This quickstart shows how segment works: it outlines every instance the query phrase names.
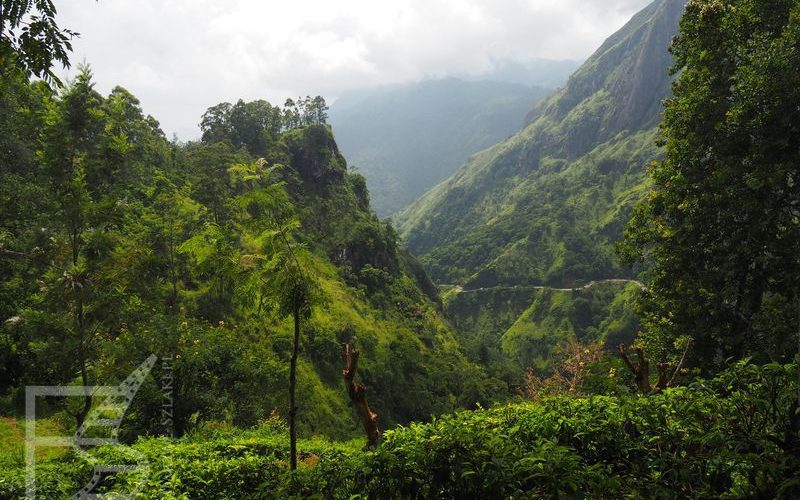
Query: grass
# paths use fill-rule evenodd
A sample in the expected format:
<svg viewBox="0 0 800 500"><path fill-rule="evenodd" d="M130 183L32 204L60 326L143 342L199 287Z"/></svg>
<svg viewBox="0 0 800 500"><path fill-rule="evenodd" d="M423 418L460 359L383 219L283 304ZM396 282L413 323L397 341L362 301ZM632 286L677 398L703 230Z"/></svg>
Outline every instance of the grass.
<svg viewBox="0 0 800 500"><path fill-rule="evenodd" d="M25 458L25 448L26 420L13 417L0 417L0 467L13 466L23 466ZM36 420L36 434L40 436L60 436L70 434L57 416ZM36 461L47 461L62 458L68 454L68 449L61 447L37 447L36 452Z"/></svg>

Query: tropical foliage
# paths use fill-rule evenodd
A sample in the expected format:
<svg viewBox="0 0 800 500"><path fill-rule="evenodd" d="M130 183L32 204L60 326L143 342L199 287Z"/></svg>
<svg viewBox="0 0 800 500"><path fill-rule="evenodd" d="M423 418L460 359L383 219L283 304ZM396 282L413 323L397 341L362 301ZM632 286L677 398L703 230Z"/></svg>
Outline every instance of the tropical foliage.
<svg viewBox="0 0 800 500"><path fill-rule="evenodd" d="M137 98L120 86L103 96L85 65L64 86L52 79L51 66L66 57L71 33L56 26L52 2L4 2L0 21L0 389L0 498L24 497L26 450L36 457L37 494L48 499L72 495L91 478L100 481L93 493L139 492L141 498L800 498L800 337L798 323L798 183L800 1L690 0L655 0L608 40L562 89L533 109L522 132L472 158L466 166L403 213L401 230L423 263L404 248L392 224L372 212L366 178L349 170L327 122L325 99L305 97L276 106L265 100L216 104L201 117L202 140L186 143L167 140L155 118L145 115ZM85 436L85 419L116 423L100 395L87 390L76 398L41 398L35 420L22 421L27 385L115 385L152 353L161 358L129 402L115 447L25 449L24 434ZM349 400L353 399L370 438L366 448ZM94 464L137 464L133 470L94 471ZM681 17L673 67L666 47ZM441 282L441 297L423 265ZM646 177L640 167L655 158Z"/></svg>
<svg viewBox="0 0 800 500"><path fill-rule="evenodd" d="M362 452L363 441L330 442L321 438L299 442L300 466L294 474L287 471L287 432L280 422L268 419L249 431L210 427L174 442L161 438L141 440L132 447L144 456L140 470L106 479L105 488L121 493L142 487L141 498L296 498L310 496L329 498L540 498L583 497L793 498L800 494L797 472L800 462L796 409L797 365L758 366L741 363L717 377L649 396L549 397L538 402L504 406L489 410L465 411L385 433L382 445L375 451ZM73 491L92 475L86 462L70 457L41 463L37 470L37 486L53 498ZM14 498L24 493L24 473L19 466L11 466L1 475L0 495ZM132 455L123 447L100 449L99 456L120 461Z"/></svg>
<svg viewBox="0 0 800 500"><path fill-rule="evenodd" d="M172 360L178 383L175 396L175 430L179 435L211 419L250 426L276 409L283 418L293 414L286 394L290 373L297 372L298 434L319 433L346 438L359 432L341 380L340 343L349 342L364 352L360 372L384 427L488 401L485 391L463 392L464 380L489 383L479 367L466 361L451 330L438 312L431 285L410 256L398 250L395 231L372 214L362 176L349 172L328 127L317 123L290 128L279 109L264 101L215 106L204 115L204 141L183 144L167 141L154 118L144 115L137 99L119 86L106 97L96 92L89 69L84 67L63 89L23 77L4 79L2 126L2 226L0 236L4 409L21 412L25 385L96 384L115 383L152 353ZM125 436L170 431L158 424L160 393L152 381L126 422ZM94 404L89 396L79 404L54 404L44 412L67 411L78 424ZM313 99L301 105L316 110L314 121L324 121L324 103ZM292 324L302 322L296 344Z"/></svg>
<svg viewBox="0 0 800 500"><path fill-rule="evenodd" d="M666 158L650 167L653 189L638 207L627 232L627 255L646 264L649 287L640 308L651 349L668 351L681 336L692 334L698 343L692 359L706 369L720 366L727 357L755 356L764 361L786 361L797 351L798 283L800 268L800 194L797 183L800 172L799 117L797 113L800 53L800 4L790 1L773 3L746 0L723 2L690 1L677 40L672 48L680 74L674 88L675 97L667 101L662 129Z"/></svg>

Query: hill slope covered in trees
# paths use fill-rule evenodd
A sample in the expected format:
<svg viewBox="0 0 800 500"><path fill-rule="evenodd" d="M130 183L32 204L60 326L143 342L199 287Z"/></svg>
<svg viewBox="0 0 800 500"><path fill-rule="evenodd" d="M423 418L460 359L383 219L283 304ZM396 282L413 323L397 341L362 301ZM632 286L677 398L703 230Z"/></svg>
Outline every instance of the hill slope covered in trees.
<svg viewBox="0 0 800 500"><path fill-rule="evenodd" d="M548 92L544 88L493 81L465 81L457 77L348 93L331 105L330 120L343 154L366 177L376 212L383 218L403 208L450 174L472 154L508 137L522 127L526 112Z"/></svg>
<svg viewBox="0 0 800 500"><path fill-rule="evenodd" d="M523 366L540 364L553 345L572 336L587 340L631 338L637 325L628 307L638 287L623 292L622 284L611 295L591 289L573 292L527 293L525 287L545 285L557 288L567 288L606 278L634 278L633 270L622 267L614 251L632 207L646 192L645 166L659 155L655 141L664 98L670 94L672 60L668 48L684 8L681 0L657 0L633 17L621 30L610 37L570 78L565 87L540 103L529 113L526 127L510 138L475 155L458 171L397 216L402 237L439 283L456 284L473 294L448 294L447 311L468 338L466 343L498 348L500 358L516 358ZM536 355L520 355L534 339L540 346Z"/></svg>
<svg viewBox="0 0 800 500"><path fill-rule="evenodd" d="M680 0L663 0L652 3L609 39L571 77L565 87L536 106L529 114L527 126L513 137L478 154L454 174L401 213L398 218L400 231L411 250L422 258L437 281L474 286L515 283L526 284L567 284L580 280L609 277L621 272L611 254L611 245L621 237L626 212L642 188L645 165L657 156L653 138L661 113L661 100L669 95L671 57L667 50L684 8Z"/></svg>
<svg viewBox="0 0 800 500"><path fill-rule="evenodd" d="M104 97L96 89L86 68L64 88L55 91L42 81L3 77L0 162L0 288L3 408L15 414L22 410L26 385L115 383L152 353L171 361L177 379L173 422L179 435L207 421L226 420L247 427L275 412L288 416L287 384L292 345L292 326L283 309L286 299L284 238L298 256L306 276L313 277L314 300L303 323L298 370L299 422L301 432L345 437L359 432L341 377L341 344L347 341L363 351L359 374L369 387L369 398L384 427L487 401L496 388L461 353L452 330L438 312L436 292L414 258L398 247L394 230L373 215L363 177L350 171L320 113L297 125L291 111L260 101L216 105L203 117L204 141L185 144L168 143L154 118L144 115L136 98L120 86ZM126 420L125 435L161 432L157 376L144 387L136 409ZM67 411L80 421L89 407L53 407L44 414Z"/></svg>

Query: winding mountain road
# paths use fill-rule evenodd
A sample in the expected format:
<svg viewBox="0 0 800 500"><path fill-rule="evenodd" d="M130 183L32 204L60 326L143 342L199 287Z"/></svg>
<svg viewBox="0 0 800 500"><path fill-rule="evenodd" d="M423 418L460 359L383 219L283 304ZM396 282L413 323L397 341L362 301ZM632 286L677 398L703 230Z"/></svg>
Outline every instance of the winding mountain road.
<svg viewBox="0 0 800 500"><path fill-rule="evenodd" d="M520 285L506 286L500 285L492 287L485 287L470 289L465 289L459 285L452 285L444 284L438 286L441 288L445 287L455 289L457 293L471 293L489 290L545 290L571 292L571 291L586 290L597 284L608 283L634 283L643 290L646 290L646 286L641 282L637 280L614 278L592 281L580 287L564 288L551 287L542 285Z"/></svg>

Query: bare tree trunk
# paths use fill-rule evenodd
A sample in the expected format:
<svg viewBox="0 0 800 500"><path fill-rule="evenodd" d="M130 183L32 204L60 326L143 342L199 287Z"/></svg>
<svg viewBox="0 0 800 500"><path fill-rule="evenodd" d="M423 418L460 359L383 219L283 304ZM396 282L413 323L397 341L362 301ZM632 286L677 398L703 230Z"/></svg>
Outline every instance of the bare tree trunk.
<svg viewBox="0 0 800 500"><path fill-rule="evenodd" d="M78 428L80 428L90 411L92 404L92 394L89 386L88 373L85 358L83 353L79 354L81 358L80 362L81 366L81 382L83 386L84 396L84 401L82 409L75 416Z"/></svg>
<svg viewBox="0 0 800 500"><path fill-rule="evenodd" d="M625 346L620 343L618 350L624 362L628 367L634 376L635 382L639 391L644 394L650 393L652 390L649 380L650 372L649 365L649 361L645 358L644 353L642 348L636 348L637 358L637 362L635 366L629 359L626 353Z"/></svg>
<svg viewBox="0 0 800 500"><path fill-rule="evenodd" d="M92 404L92 394L89 385L89 379L87 363L87 335L85 323L83 300L79 293L76 298L76 325L80 339L78 356L80 365L81 378L84 394L84 401L83 406L76 416L77 427L80 428L90 411Z"/></svg>
<svg viewBox="0 0 800 500"><path fill-rule="evenodd" d="M351 348L347 343L343 345L343 359L345 367L342 373L348 389L349 396L358 413L367 437L367 448L374 448L378 443L380 439L380 431L377 423L378 415L371 410L368 404L366 397L366 388L364 385L355 383L354 379L357 369L357 364L360 351Z"/></svg>
<svg viewBox="0 0 800 500"><path fill-rule="evenodd" d="M628 357L626 352L626 348L624 344L618 345L618 350L623 361L634 376L636 386L640 393L646 394L653 392L657 392L667 388L672 387L676 380L678 375L683 368L689 350L693 340L689 339L679 362L674 371L669 363L663 362L657 364L658 380L654 388L650 383L650 363L641 347L636 347L637 359L635 366Z"/></svg>
<svg viewBox="0 0 800 500"><path fill-rule="evenodd" d="M299 306L295 306L293 313L294 319L294 335L293 350L290 365L289 392L290 405L289 414L290 436L290 468L293 472L297 467L297 444L296 419L297 411L295 395L296 389L296 379L297 363L299 351L300 329L300 313Z"/></svg>

